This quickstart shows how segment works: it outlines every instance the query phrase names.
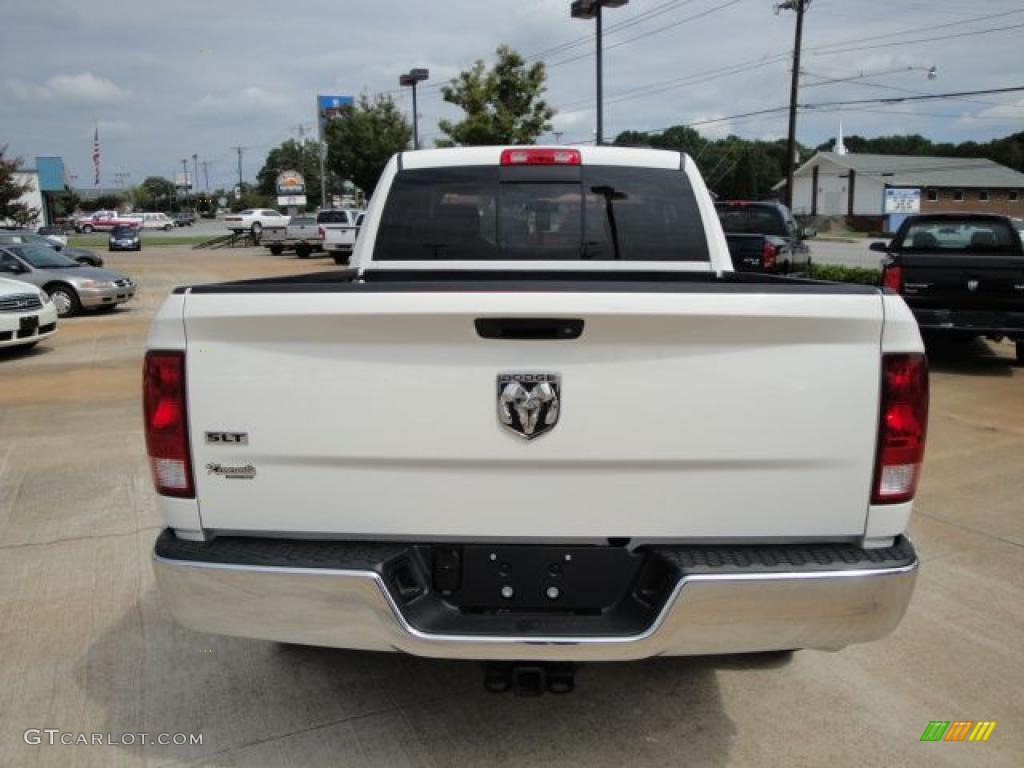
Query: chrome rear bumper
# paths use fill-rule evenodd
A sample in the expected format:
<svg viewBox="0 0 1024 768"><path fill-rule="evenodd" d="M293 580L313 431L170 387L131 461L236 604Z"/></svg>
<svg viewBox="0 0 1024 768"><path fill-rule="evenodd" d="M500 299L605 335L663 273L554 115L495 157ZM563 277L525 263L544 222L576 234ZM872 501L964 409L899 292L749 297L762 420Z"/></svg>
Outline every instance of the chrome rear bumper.
<svg viewBox="0 0 1024 768"><path fill-rule="evenodd" d="M799 648L835 650L850 644L876 640L894 630L904 614L913 589L918 562L909 543L904 541L904 562L888 562L876 567L809 568L763 571L727 567L721 572L684 573L676 582L653 622L645 631L629 635L547 636L429 633L416 628L407 619L382 575L370 568L295 567L284 565L207 562L154 555L155 571L163 603L183 626L200 631L302 644L381 651L400 651L422 656L461 659L594 661L639 659L653 656L740 653Z"/></svg>

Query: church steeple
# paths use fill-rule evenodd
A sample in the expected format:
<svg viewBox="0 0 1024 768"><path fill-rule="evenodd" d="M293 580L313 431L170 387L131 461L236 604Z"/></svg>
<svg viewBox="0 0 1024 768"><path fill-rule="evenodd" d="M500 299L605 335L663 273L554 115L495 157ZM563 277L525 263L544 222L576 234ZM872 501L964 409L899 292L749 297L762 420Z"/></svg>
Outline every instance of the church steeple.
<svg viewBox="0 0 1024 768"><path fill-rule="evenodd" d="M833 152L838 155L847 155L847 149L844 142L842 122L840 120L838 136L835 143Z"/></svg>

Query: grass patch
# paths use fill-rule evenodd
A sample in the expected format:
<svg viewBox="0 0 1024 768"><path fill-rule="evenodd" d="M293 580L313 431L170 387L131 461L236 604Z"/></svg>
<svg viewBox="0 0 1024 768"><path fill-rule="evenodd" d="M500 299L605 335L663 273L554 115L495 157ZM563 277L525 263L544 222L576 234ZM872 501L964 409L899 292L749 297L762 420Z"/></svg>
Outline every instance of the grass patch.
<svg viewBox="0 0 1024 768"><path fill-rule="evenodd" d="M810 276L814 279L836 282L852 283L876 286L881 285L881 269L854 267L838 265L825 265L812 263Z"/></svg>
<svg viewBox="0 0 1024 768"><path fill-rule="evenodd" d="M179 245L193 245L211 239L217 235L201 235L165 236L147 237L143 234L142 241L143 248ZM69 237L69 245L73 247L106 249L108 242L108 234L97 234L75 235Z"/></svg>

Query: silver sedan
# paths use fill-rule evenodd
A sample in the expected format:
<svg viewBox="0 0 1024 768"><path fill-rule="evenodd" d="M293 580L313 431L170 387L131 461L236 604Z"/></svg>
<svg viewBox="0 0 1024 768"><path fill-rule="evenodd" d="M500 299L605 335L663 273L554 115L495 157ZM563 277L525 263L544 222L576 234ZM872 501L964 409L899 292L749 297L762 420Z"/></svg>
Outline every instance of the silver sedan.
<svg viewBox="0 0 1024 768"><path fill-rule="evenodd" d="M0 275L31 283L45 290L50 296L61 318L74 316L84 309L109 310L133 297L137 287L130 278L111 270L84 266L47 247L31 245L0 246Z"/></svg>

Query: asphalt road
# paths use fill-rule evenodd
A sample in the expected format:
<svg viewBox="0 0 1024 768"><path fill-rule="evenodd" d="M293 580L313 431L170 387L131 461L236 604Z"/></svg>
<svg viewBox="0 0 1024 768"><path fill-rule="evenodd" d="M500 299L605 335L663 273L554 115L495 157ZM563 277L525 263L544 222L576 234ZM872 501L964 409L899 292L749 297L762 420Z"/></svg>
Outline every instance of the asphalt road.
<svg viewBox="0 0 1024 768"><path fill-rule="evenodd" d="M1024 752L1024 472L1024 370L1012 364L1010 345L933 346L932 421L927 459L912 530L923 564L909 615L891 638L835 653L802 651L790 656L676 658L583 667L572 696L523 699L484 693L478 664L281 645L192 633L173 624L156 594L150 563L151 545L159 529L140 430L140 362L150 315L175 284L333 268L320 259L301 262L252 250L205 252L172 246L132 254L111 254L109 263L138 279L141 294L124 310L66 321L55 338L30 353L0 355L0 766L214 765L218 766L457 765L717 766L824 765L1019 766ZM202 732L203 745L28 746L22 736L30 727L72 733ZM988 743L920 743L929 720L997 720Z"/></svg>

